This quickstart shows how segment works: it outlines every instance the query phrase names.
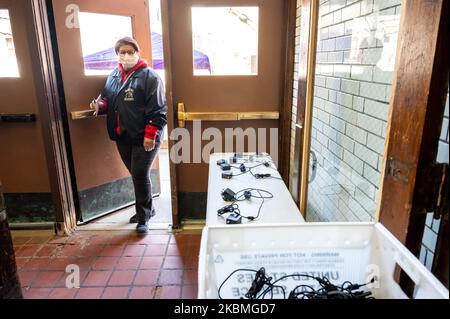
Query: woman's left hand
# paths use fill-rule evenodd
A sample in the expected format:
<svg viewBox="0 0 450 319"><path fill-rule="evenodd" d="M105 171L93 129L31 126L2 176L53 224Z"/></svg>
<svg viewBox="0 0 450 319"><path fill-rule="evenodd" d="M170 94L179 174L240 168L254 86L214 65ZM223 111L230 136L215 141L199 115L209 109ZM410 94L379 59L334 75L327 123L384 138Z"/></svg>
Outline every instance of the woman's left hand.
<svg viewBox="0 0 450 319"><path fill-rule="evenodd" d="M155 140L147 138L144 138L144 149L148 152L150 152L155 149Z"/></svg>

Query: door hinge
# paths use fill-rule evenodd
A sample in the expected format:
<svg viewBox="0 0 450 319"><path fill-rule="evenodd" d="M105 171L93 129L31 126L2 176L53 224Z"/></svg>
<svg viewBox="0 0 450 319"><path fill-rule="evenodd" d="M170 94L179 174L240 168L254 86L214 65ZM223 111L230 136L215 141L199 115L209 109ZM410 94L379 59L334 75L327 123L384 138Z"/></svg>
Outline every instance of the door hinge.
<svg viewBox="0 0 450 319"><path fill-rule="evenodd" d="M449 163L434 163L427 168L423 173L421 181L418 181L419 183L415 198L416 198L416 203L414 206L419 209L415 211L421 211L426 213L430 212L434 212L434 217L438 219L447 214L449 209L449 184L448 186L449 178Z"/></svg>
<svg viewBox="0 0 450 319"><path fill-rule="evenodd" d="M390 175L396 179L405 183L408 183L412 170L414 167L414 165L405 163L400 161L393 158L389 158L387 162L386 169L386 174Z"/></svg>

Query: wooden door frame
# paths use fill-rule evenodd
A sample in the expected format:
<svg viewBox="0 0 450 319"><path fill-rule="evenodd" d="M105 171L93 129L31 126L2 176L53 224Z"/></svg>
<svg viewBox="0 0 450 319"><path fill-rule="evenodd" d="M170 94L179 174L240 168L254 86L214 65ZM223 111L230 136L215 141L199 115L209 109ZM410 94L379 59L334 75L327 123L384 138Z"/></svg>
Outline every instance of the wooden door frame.
<svg viewBox="0 0 450 319"><path fill-rule="evenodd" d="M312 17L312 0L299 0L300 4L300 22L298 76L297 109L295 121L294 141L295 145L293 156L294 160L292 176L292 192L294 199L299 207L303 217L306 218L306 211L302 211L301 206L302 173L303 162L308 159L303 156L304 141L307 99L307 87L313 79L308 78L308 68L313 67L314 69L314 64L309 62L310 52L315 51L316 45L311 38L312 27L311 23Z"/></svg>
<svg viewBox="0 0 450 319"><path fill-rule="evenodd" d="M410 236L421 237L419 229L414 230L418 225L424 231L426 212L415 212L417 208L417 193L423 182L428 167L436 161L448 86L448 70L449 64L448 57L449 51L448 38L445 33L448 21L448 0L435 0L432 4L419 1L405 1L399 41L398 53L388 125L388 133L386 149L386 157L399 163L405 169L395 176L384 171L382 189L379 210L379 219L402 243L412 244ZM411 26L420 27L424 32L416 32Z"/></svg>
<svg viewBox="0 0 450 319"><path fill-rule="evenodd" d="M379 205L379 220L415 255L419 258L425 225L427 211L423 205L423 198L429 191L427 182L429 169L436 161L442 125L449 80L449 58L450 53L448 39L449 15L449 2L445 0L430 1L406 1L402 9L403 15L399 40L398 57L391 104L386 152L386 158L396 162L400 171L396 174L388 173L388 169L384 170L382 189ZM447 285L448 287L448 249L447 252L447 266ZM401 282L409 282L404 278L400 278ZM414 287L406 287L411 292ZM446 247L448 248L448 236Z"/></svg>
<svg viewBox="0 0 450 319"><path fill-rule="evenodd" d="M284 14L286 18L285 30L284 65L284 82L281 82L283 95L283 100L281 104L279 126L279 137L280 141L279 154L279 170L282 177L286 184L289 185L290 167L290 159L292 124L292 112L294 84L294 77L295 51L296 22L297 2L296 0L286 0L285 3Z"/></svg>
<svg viewBox="0 0 450 319"><path fill-rule="evenodd" d="M33 21L35 32L29 34L29 41L36 45L31 47L33 51L31 55L32 59L33 71L38 99L38 106L41 117L42 131L49 177L52 196L55 209L55 233L63 235L72 233L76 226L76 205L73 193L69 162L64 131L63 107L59 94L57 73L54 54L54 44L51 36L48 15L48 8L45 0L30 0L30 11L25 13L29 16L29 21Z"/></svg>
<svg viewBox="0 0 450 319"><path fill-rule="evenodd" d="M163 33L163 48L166 86L166 98L167 108L168 126L169 162L170 177L171 189L172 213L172 220L173 228L176 229L180 228L181 222L179 217L178 202L178 185L177 181L178 179L176 165L170 158L170 152L176 142L170 138L171 131L176 128L176 119L175 115L177 111L175 108L173 101L173 90L172 71L171 48L171 36L169 10L169 0L160 0L161 6L162 31Z"/></svg>
<svg viewBox="0 0 450 319"><path fill-rule="evenodd" d="M296 146L300 153L297 161L298 167L297 196L299 208L304 218L306 219L307 211L308 178L309 174L309 162L310 158L309 153L312 124L312 115L313 99L315 79L315 68L318 28L319 0L302 0L302 27L300 31L300 51L299 82L296 127L296 137L300 138L300 143Z"/></svg>

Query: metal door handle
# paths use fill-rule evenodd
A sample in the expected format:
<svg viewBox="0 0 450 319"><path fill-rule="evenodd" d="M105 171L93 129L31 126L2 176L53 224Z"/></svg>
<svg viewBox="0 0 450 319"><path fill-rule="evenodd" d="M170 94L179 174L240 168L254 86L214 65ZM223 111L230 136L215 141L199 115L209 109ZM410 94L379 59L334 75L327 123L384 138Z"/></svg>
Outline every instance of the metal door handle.
<svg viewBox="0 0 450 319"><path fill-rule="evenodd" d="M280 116L278 112L186 112L184 103L178 103L178 125L181 129L185 127L185 122L188 121L200 120L207 121L228 121L251 120L278 120Z"/></svg>
<svg viewBox="0 0 450 319"><path fill-rule="evenodd" d="M0 122L13 123L27 123L36 122L36 115L34 114L0 114Z"/></svg>
<svg viewBox="0 0 450 319"><path fill-rule="evenodd" d="M91 110L87 110L77 111L71 112L71 119L74 120L82 120L84 119L95 118L94 114L94 110L93 110L89 109ZM98 115L98 117L104 116L106 115Z"/></svg>

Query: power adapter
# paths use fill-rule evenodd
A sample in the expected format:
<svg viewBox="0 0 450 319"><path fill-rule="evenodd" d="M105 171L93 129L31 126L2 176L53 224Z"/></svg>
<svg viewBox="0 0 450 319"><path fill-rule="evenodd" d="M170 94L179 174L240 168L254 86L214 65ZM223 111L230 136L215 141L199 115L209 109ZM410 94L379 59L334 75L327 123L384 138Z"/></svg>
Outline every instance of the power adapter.
<svg viewBox="0 0 450 319"><path fill-rule="evenodd" d="M231 168L230 164L229 164L225 162L226 163L220 164L220 166L223 172L224 171L230 171L231 169Z"/></svg>
<svg viewBox="0 0 450 319"><path fill-rule="evenodd" d="M237 213L233 213L226 217L226 224L242 224L242 217L241 215Z"/></svg>
<svg viewBox="0 0 450 319"><path fill-rule="evenodd" d="M227 163L228 162L224 159L219 160L217 161L217 165L219 165L219 166Z"/></svg>
<svg viewBox="0 0 450 319"><path fill-rule="evenodd" d="M222 172L222 178L225 179L232 179L233 175L233 173L228 171L229 172Z"/></svg>
<svg viewBox="0 0 450 319"><path fill-rule="evenodd" d="M228 202L232 202L236 200L235 195L236 197L236 193L231 190L231 189L228 188L222 192L221 195L224 201Z"/></svg>
<svg viewBox="0 0 450 319"><path fill-rule="evenodd" d="M229 205L227 206L226 206L222 208L220 208L217 212L219 216L221 216L226 213L230 213L234 212L235 208L234 209L233 205Z"/></svg>
<svg viewBox="0 0 450 319"><path fill-rule="evenodd" d="M254 176L258 179L270 178L271 176L271 174L255 174Z"/></svg>
<svg viewBox="0 0 450 319"><path fill-rule="evenodd" d="M252 195L251 191L245 191L244 194L244 198L248 200L252 197Z"/></svg>
<svg viewBox="0 0 450 319"><path fill-rule="evenodd" d="M243 164L241 164L240 167L240 171L243 173L247 172L247 169L245 165Z"/></svg>

